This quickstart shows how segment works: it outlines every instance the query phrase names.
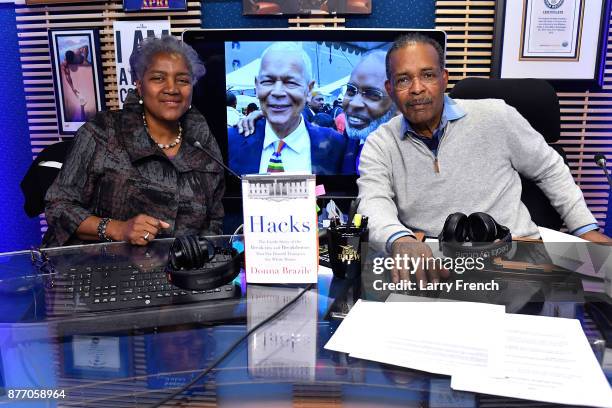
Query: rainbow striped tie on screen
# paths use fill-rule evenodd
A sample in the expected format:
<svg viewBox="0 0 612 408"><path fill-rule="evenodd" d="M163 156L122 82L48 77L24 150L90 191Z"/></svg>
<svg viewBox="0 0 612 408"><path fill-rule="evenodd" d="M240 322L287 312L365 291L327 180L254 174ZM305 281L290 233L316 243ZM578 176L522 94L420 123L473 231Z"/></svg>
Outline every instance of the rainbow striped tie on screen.
<svg viewBox="0 0 612 408"><path fill-rule="evenodd" d="M281 150L285 147L286 143L282 140L280 140L276 151L272 155L269 162L267 170L268 173L273 173L284 172L284 169L281 157Z"/></svg>

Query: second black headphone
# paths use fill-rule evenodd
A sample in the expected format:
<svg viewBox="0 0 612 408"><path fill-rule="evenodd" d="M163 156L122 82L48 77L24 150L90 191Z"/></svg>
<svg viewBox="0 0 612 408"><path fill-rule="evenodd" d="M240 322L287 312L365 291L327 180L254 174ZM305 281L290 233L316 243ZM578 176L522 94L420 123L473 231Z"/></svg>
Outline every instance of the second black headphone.
<svg viewBox="0 0 612 408"><path fill-rule="evenodd" d="M177 237L170 248L166 273L169 281L177 287L190 290L204 290L213 289L231 282L239 274L243 256L235 249L230 247L226 248L215 247L207 238L190 235Z"/></svg>
<svg viewBox="0 0 612 408"><path fill-rule="evenodd" d="M507 227L496 222L493 217L486 213L480 212L473 213L468 216L462 213L458 212L449 215L444 224L442 231L439 236L440 248L445 256L454 257L472 257L493 258L507 253L512 247L512 237L510 231Z"/></svg>

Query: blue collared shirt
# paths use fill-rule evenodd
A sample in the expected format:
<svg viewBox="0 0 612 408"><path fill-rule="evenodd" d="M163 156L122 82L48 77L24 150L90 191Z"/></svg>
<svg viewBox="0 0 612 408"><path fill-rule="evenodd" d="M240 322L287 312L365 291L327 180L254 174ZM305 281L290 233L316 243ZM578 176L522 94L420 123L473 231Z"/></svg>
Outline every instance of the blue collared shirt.
<svg viewBox="0 0 612 408"><path fill-rule="evenodd" d="M599 228L598 224L594 223L593 224L589 224L579 228L570 233L576 236L579 236L587 232L593 231L595 230L599 230Z"/></svg>
<svg viewBox="0 0 612 408"><path fill-rule="evenodd" d="M286 145L281 154L281 158L285 172L303 172L312 173L311 158L311 151L310 138L303 118L300 118L301 122L295 130L284 138ZM269 122L266 122L265 133L262 152L260 160L260 173L266 173L271 156L277 149L280 138L276 135Z"/></svg>
<svg viewBox="0 0 612 408"><path fill-rule="evenodd" d="M437 155L437 151L439 146L440 140L449 121L453 121L464 117L466 113L455 101L446 95L444 97L444 105L440 123L438 127L434 130L432 138L430 138L419 135L416 131L414 131L407 119L404 117L402 135L403 139L409 135L418 140L420 140L431 150L434 155Z"/></svg>

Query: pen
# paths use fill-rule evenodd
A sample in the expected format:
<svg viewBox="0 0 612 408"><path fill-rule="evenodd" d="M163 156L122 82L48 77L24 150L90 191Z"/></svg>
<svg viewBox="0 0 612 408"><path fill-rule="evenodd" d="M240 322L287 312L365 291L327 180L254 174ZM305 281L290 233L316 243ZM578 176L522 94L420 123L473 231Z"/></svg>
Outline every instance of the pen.
<svg viewBox="0 0 612 408"><path fill-rule="evenodd" d="M348 221L346 227L347 231L351 225L353 221L353 219L357 211L358 205L359 207L360 200L361 199L357 198L353 200L352 201L350 207Z"/></svg>
<svg viewBox="0 0 612 408"><path fill-rule="evenodd" d="M362 222L362 215L360 214L355 214L354 218L353 219L353 225L357 228L359 228L361 226Z"/></svg>
<svg viewBox="0 0 612 408"><path fill-rule="evenodd" d="M334 216L332 219L332 225L335 229L336 228L340 227L341 224L340 219L338 216Z"/></svg>

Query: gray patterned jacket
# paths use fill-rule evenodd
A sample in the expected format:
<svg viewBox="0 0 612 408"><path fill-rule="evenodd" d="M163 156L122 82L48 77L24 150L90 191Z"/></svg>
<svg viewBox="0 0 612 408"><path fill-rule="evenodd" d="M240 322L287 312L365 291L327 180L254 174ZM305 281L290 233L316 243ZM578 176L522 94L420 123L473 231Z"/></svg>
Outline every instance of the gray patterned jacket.
<svg viewBox="0 0 612 408"><path fill-rule="evenodd" d="M223 169L203 152L192 146L193 141L199 141L202 146L221 160L220 150L203 116L193 107L180 119L183 127L183 143L175 157L170 160L147 134L142 121L142 108L135 94L130 93L126 99L123 110L98 113L95 118L82 126L76 134L74 145L57 178L48 191L45 200L45 212L49 228L43 239L43 245L48 247L84 243L74 235L80 223L91 215L111 218L124 221L142 213L159 218L172 226L160 233L158 237L192 234L218 234L222 231L224 182Z"/></svg>

